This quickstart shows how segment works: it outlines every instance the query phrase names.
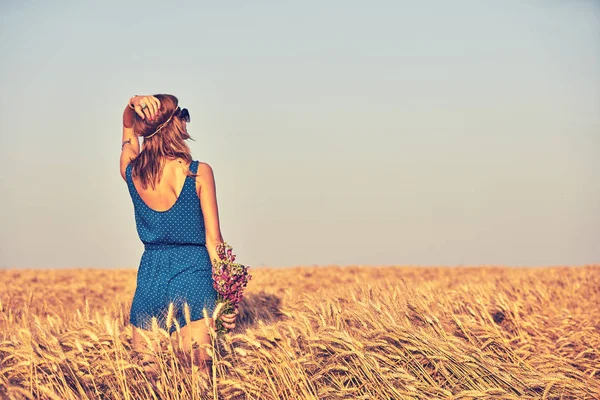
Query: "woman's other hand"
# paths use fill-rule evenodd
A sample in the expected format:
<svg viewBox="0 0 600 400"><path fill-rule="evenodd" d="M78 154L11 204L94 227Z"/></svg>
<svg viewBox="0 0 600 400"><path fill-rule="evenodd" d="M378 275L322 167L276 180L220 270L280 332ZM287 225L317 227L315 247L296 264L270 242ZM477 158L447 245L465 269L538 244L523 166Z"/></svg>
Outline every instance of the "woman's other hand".
<svg viewBox="0 0 600 400"><path fill-rule="evenodd" d="M158 112L160 108L160 101L156 97L149 95L145 96L135 96L131 99L129 104L142 119L147 119L151 120L155 119Z"/></svg>
<svg viewBox="0 0 600 400"><path fill-rule="evenodd" d="M239 314L239 310L236 308L234 312L230 314L222 314L220 318L222 320L223 324L224 327L230 330L234 329L236 325L235 324L236 319Z"/></svg>

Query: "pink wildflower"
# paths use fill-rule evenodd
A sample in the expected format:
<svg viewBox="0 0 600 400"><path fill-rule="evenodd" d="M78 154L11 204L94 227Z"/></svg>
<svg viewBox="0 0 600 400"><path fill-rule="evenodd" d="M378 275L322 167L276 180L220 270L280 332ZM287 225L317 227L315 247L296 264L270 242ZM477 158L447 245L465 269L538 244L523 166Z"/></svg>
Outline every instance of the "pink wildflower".
<svg viewBox="0 0 600 400"><path fill-rule="evenodd" d="M213 269L213 286L217 292L217 305L224 302L225 306L222 312L224 314L232 313L243 299L243 290L247 285L248 281L253 277L248 273L249 267L235 262L235 257L231 247L226 243L220 243L217 247L218 260L214 260ZM217 332L221 333L226 332L219 317L217 321Z"/></svg>

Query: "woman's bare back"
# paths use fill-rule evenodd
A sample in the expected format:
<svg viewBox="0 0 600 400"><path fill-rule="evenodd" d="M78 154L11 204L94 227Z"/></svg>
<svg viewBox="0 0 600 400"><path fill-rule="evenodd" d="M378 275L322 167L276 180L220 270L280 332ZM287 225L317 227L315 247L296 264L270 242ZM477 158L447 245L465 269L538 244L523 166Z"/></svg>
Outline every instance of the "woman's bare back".
<svg viewBox="0 0 600 400"><path fill-rule="evenodd" d="M182 191L186 177L186 172L190 168L181 160L166 160L160 179L154 190L150 185L144 190L139 179L133 177L134 185L138 193L146 205L153 210L161 212L167 211L175 205Z"/></svg>

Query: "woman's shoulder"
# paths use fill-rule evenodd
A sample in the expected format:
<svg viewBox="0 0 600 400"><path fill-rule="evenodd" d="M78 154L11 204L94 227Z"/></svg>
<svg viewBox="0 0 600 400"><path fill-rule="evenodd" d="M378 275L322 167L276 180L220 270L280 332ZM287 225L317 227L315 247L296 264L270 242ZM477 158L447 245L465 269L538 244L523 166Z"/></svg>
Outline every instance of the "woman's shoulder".
<svg viewBox="0 0 600 400"><path fill-rule="evenodd" d="M208 175L212 176L213 174L213 170L211 166L208 163L196 160L197 166L197 174L202 175Z"/></svg>
<svg viewBox="0 0 600 400"><path fill-rule="evenodd" d="M196 172L196 176L199 181L201 185L204 184L214 184L214 173L212 167L208 163L199 161L195 161L197 164Z"/></svg>

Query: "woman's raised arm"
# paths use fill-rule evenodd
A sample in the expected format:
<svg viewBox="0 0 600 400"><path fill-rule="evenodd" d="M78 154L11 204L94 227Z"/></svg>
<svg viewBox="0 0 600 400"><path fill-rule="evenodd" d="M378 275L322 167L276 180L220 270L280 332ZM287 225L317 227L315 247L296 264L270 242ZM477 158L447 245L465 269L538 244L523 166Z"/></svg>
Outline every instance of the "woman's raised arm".
<svg viewBox="0 0 600 400"><path fill-rule="evenodd" d="M149 118L154 118L160 108L160 102L155 96L133 96L129 101L123 113L122 150L120 160L120 169L121 175L126 181L126 168L130 161L138 156L140 149L139 138L134 132L133 126L136 112L142 119Z"/></svg>

